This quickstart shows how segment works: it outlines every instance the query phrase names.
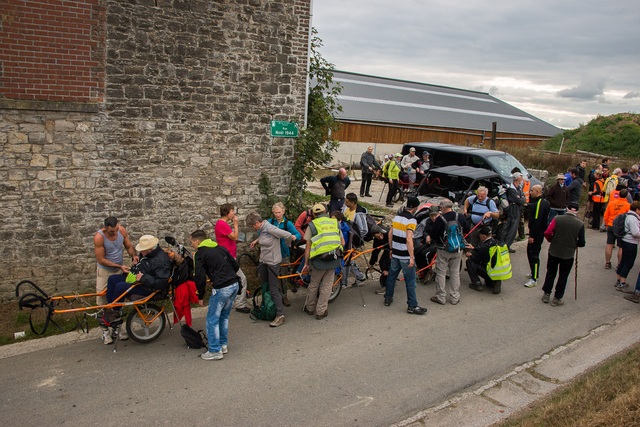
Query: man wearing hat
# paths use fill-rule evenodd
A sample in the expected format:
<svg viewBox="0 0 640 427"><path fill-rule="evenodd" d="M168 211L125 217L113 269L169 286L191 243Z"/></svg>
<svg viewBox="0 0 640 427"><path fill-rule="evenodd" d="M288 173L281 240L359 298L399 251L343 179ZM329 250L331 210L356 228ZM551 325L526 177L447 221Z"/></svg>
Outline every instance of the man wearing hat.
<svg viewBox="0 0 640 427"><path fill-rule="evenodd" d="M424 315L428 310L419 306L416 295L416 268L413 243L413 234L416 227L416 220L413 215L417 209L420 203L417 197L408 197L406 208L401 210L394 218L392 222L392 226L388 235L389 246L391 247L391 263L384 298L384 306L391 306L393 299L395 286L400 270L402 270L406 286L408 314Z"/></svg>
<svg viewBox="0 0 640 427"><path fill-rule="evenodd" d="M557 216L553 219L544 234L546 240L550 242L547 264L547 269L544 284L542 289L544 293L542 300L545 303L550 303L551 306L560 306L564 304L563 297L566 287L567 281L573 265L575 251L577 247L584 247L586 242L585 237L584 222L577 218L578 204L569 204L565 215ZM554 298L550 301L550 295L554 287L555 276L559 276L555 286Z"/></svg>
<svg viewBox="0 0 640 427"><path fill-rule="evenodd" d="M549 224L553 219L553 218L559 215L565 215L567 205L569 197L569 193L566 186L564 184L565 178L563 174L558 174L556 178L556 183L549 188L547 192L546 199L549 203L550 207L549 220L548 218Z"/></svg>
<svg viewBox="0 0 640 427"><path fill-rule="evenodd" d="M127 282L119 275L113 276L108 280L107 289L107 299L108 303L112 303L125 293L138 296L147 296L156 291L166 292L168 289L168 281L172 272L172 262L168 255L162 250L158 244L158 239L152 235L143 235L134 249L139 253L140 260L136 265L131 268L131 273L135 273L135 281L137 285L131 289L132 284ZM107 326L120 319L120 310L105 310L103 320ZM109 344L108 339L103 342Z"/></svg>
<svg viewBox="0 0 640 427"><path fill-rule="evenodd" d="M416 170L413 166L415 162L420 161L416 154L416 149L411 146L409 153L402 158L401 162L401 166L404 171L408 173L410 182L413 183L416 181Z"/></svg>
<svg viewBox="0 0 640 427"><path fill-rule="evenodd" d="M430 168L430 153L425 149L422 153L421 159L415 162L413 166L417 173L416 181L422 181L425 177L427 173Z"/></svg>
<svg viewBox="0 0 640 427"><path fill-rule="evenodd" d="M399 186L399 175L401 171L401 165L402 153L395 153L395 160L390 160L386 166L386 171L389 185L389 189L388 194L386 200L386 207L393 207L393 198L398 190Z"/></svg>
<svg viewBox="0 0 640 427"><path fill-rule="evenodd" d="M471 281L469 287L477 291L483 291L483 286L480 278L483 278L487 287L492 289L492 294L499 294L501 291L501 280L492 280L487 273L487 265L490 261L490 248L498 243L492 236L492 230L490 226L485 225L480 227L479 232L479 240L480 242L478 246L468 246L474 251L464 251L467 258L466 263L467 271Z"/></svg>
<svg viewBox="0 0 640 427"><path fill-rule="evenodd" d="M304 237L307 243L305 249L304 259L305 263L301 274L310 274L310 282L308 286L307 296L303 310L306 314L315 315L318 321L328 316L328 303L332 289L335 269L341 266L342 258L342 250L345 244L336 219L328 216L324 205L317 203L312 208L314 218L306 229Z"/></svg>

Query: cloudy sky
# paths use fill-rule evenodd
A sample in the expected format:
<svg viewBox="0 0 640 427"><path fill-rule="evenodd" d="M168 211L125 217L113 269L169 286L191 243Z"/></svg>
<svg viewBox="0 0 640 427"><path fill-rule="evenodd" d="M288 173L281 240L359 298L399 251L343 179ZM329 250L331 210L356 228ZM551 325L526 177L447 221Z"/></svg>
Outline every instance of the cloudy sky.
<svg viewBox="0 0 640 427"><path fill-rule="evenodd" d="M596 116L625 112L640 113L640 3L636 0L614 0L610 2L587 0L500 0L488 1L466 0L313 0L313 24L324 44L320 53L339 70L485 92L559 127L572 128L586 123Z"/></svg>

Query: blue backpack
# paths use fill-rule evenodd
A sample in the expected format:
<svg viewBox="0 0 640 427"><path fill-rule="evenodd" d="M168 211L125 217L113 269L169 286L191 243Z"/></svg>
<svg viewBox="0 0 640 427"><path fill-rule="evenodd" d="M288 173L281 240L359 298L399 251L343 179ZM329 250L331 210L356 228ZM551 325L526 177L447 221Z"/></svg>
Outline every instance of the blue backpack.
<svg viewBox="0 0 640 427"><path fill-rule="evenodd" d="M462 228L457 219L452 221L447 221L442 215L441 217L446 225L444 234L442 242L445 250L452 253L459 252L464 249L465 245L464 238L462 234Z"/></svg>

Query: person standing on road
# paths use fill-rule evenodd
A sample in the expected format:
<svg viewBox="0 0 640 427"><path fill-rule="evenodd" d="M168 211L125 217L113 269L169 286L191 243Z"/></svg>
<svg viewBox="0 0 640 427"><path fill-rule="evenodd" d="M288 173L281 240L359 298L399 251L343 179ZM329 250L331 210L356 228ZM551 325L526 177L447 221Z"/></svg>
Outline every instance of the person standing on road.
<svg viewBox="0 0 640 427"><path fill-rule="evenodd" d="M446 250L445 233L449 222L456 221L463 231L469 230L464 216L453 211L453 202L448 199L443 199L440 203L440 215L441 219L435 222L431 231L429 241L434 242L438 245L436 259L436 294L430 298L431 301L441 305L445 305L447 292L446 287L446 273L448 268L450 273L449 287L450 301L452 305L458 304L460 300L460 270L462 255L462 251L450 252Z"/></svg>
<svg viewBox="0 0 640 427"><path fill-rule="evenodd" d="M630 206L630 208L625 218L625 235L619 239L619 245L622 251L619 264L616 270L617 279L615 285L616 289L620 290L624 290L628 288L626 281L627 275L633 267L637 255L638 243L640 243L640 217L637 215L640 210L640 202L634 201Z"/></svg>
<svg viewBox="0 0 640 427"><path fill-rule="evenodd" d="M593 173L593 183L590 188L589 194L592 206L591 217L591 228L595 230L600 230L600 222L604 207L604 181L601 170L595 170Z"/></svg>
<svg viewBox="0 0 640 427"><path fill-rule="evenodd" d="M373 176L375 171L380 169L380 165L374 155L373 152L374 146L369 146L365 152L361 156L360 164L361 168L362 180L360 188L360 197L373 197L370 193L370 188Z"/></svg>
<svg viewBox="0 0 640 427"><path fill-rule="evenodd" d="M410 183L411 184L415 183L416 179L416 170L412 165L419 160L416 154L416 149L412 147L407 155L402 158L401 163L402 170L408 174Z"/></svg>
<svg viewBox="0 0 640 427"><path fill-rule="evenodd" d="M526 201L526 198L522 189L524 182L523 175L519 172L512 173L513 179L513 183L507 188L507 199L509 203L509 207L507 209L507 228L505 232L505 242L509 249L510 254L516 252L511 246L515 240L521 216L522 208Z"/></svg>
<svg viewBox="0 0 640 427"><path fill-rule="evenodd" d="M393 207L393 198L398 190L399 188L399 175L401 171L401 167L400 164L402 157L401 153L395 153L395 159L390 160L386 166L387 176L388 177L389 189L386 200L386 207Z"/></svg>
<svg viewBox="0 0 640 427"><path fill-rule="evenodd" d="M607 205L604 215L604 224L607 234L605 252L605 269L612 269L611 261L614 245L617 243L618 239L613 232L613 220L619 215L630 210L630 204L627 199L628 191L624 189L619 191L619 197L613 197ZM618 250L617 257L619 265L621 260L621 250Z"/></svg>
<svg viewBox="0 0 640 427"><path fill-rule="evenodd" d="M530 268L530 279L523 285L528 288L537 286L537 281L539 277L540 269L540 255L541 248L544 238L544 233L547 227L548 218L550 209L549 204L542 196L542 185L534 185L531 189L531 198L528 207L529 211L528 220L529 235L527 247L527 256Z"/></svg>
<svg viewBox="0 0 640 427"><path fill-rule="evenodd" d="M228 329L229 317L236 295L239 290L239 278L237 274L239 266L236 260L224 247L209 239L204 231L198 230L190 234L191 245L195 249L194 260L194 278L199 295L201 306L203 302L203 298L205 291L207 277L212 282L212 294L210 298L206 318L206 325L208 340L207 352L201 354L201 358L205 360L220 360L228 351Z"/></svg>
<svg viewBox="0 0 640 427"><path fill-rule="evenodd" d="M569 199L568 203L579 205L580 201L581 192L584 185L584 181L578 175L578 171L574 168L569 171L571 175L572 179L570 184L568 185L567 189L569 193Z"/></svg>
<svg viewBox="0 0 640 427"><path fill-rule="evenodd" d="M96 293L101 293L106 289L108 279L111 275L118 274L126 275L130 271L128 267L123 264L124 260L123 254L125 249L132 259L134 264L138 263L139 259L134 247L131 243L126 229L120 225L117 217L109 217L104 220L104 227L98 230L94 236L94 251L97 263L96 286ZM97 305L103 305L107 303L107 296L97 296L96 301Z"/></svg>
<svg viewBox="0 0 640 427"><path fill-rule="evenodd" d="M326 195L330 195L329 212L337 211L341 211L345 198L346 190L349 186L351 182L347 174L346 169L340 168L337 175L333 175L322 178L320 182L325 190Z"/></svg>
<svg viewBox="0 0 640 427"><path fill-rule="evenodd" d="M550 304L552 306L560 306L564 304L563 298L565 291L569 275L573 265L576 248L585 246L585 232L583 222L577 218L578 206L574 204L568 204L566 215L558 216L553 219L544 234L545 237L550 243L548 255L547 268L543 289L544 294L541 300L545 303L549 303L550 299L550 295L553 290L555 280L557 275L558 279L555 285L555 293L553 299Z"/></svg>
<svg viewBox="0 0 640 427"><path fill-rule="evenodd" d="M415 217L413 215L420 204L418 197L409 197L407 201L406 208L402 209L393 219L391 228L388 234L389 245L391 249L391 264L389 270L384 297L384 306L390 306L393 301L396 280L401 270L405 281L407 297L407 313L412 314L422 315L427 312L427 308L423 308L418 305L416 293L416 268L413 243L413 234L417 225Z"/></svg>
<svg viewBox="0 0 640 427"><path fill-rule="evenodd" d="M548 220L549 224L556 216L565 214L569 195L568 191L565 185L565 178L563 174L558 174L556 178L556 183L550 187L547 192L546 199L549 203L550 207L550 212Z"/></svg>
<svg viewBox="0 0 640 427"><path fill-rule="evenodd" d="M283 297L280 289L278 276L281 269L282 256L280 239L286 239L287 244L296 239L294 235L271 224L265 220L256 212L250 212L246 218L246 224L258 232L258 239L251 243L250 248L255 247L256 241L260 246L260 263L258 267L258 274L262 283L268 282L271 296L276 308L276 317L270 324L271 327L278 327L285 323Z"/></svg>
<svg viewBox="0 0 640 427"><path fill-rule="evenodd" d="M238 217L234 209L233 205L227 203L220 206L220 213L221 217L216 223L214 229L217 243L226 248L233 258L237 260L237 241L239 236L238 223ZM246 314L250 313L246 298L247 282L246 276L240 268L236 273L240 279L240 289L237 294L234 304L236 311L242 313ZM229 221L233 224L233 228L229 225Z"/></svg>
<svg viewBox="0 0 640 427"><path fill-rule="evenodd" d="M339 228L338 221L334 218L329 218L324 205L318 203L313 206L314 219L305 232L304 238L307 243L305 249L303 274L310 274L311 277L303 310L306 314L315 315L318 321L328 316L328 303L332 289L335 269L341 266L342 256L345 241Z"/></svg>

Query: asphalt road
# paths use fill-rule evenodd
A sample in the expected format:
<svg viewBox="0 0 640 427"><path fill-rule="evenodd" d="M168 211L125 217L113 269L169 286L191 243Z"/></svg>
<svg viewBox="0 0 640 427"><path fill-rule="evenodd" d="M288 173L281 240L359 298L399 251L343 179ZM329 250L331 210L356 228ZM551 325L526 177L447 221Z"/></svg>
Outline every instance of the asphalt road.
<svg viewBox="0 0 640 427"><path fill-rule="evenodd" d="M292 295L292 306L286 309L286 325L271 329L266 322L252 322L247 315L231 313L229 353L220 361L204 361L198 358L200 351L187 349L177 329L165 331L157 341L144 345L130 341L120 342L117 354L96 339L40 349L28 353L2 358L0 413L0 425L113 425L126 423L183 425L324 426L380 426L395 423L513 369L577 338L586 336L591 330L637 312L639 306L624 300L612 285L615 280L612 270L603 270L603 234L587 230L587 247L579 251L578 300L573 299L573 272L563 308L541 303L541 288L523 288L527 271L526 254L521 245L513 256L514 278L505 284L500 295L468 289L469 278L463 274L461 303L441 306L429 302L434 285L417 285L418 300L430 310L423 316L407 315L403 285L399 282L392 307L383 307L382 297L374 294L378 282L372 281L361 287L367 307L363 307L358 288L347 288L329 308L330 316L320 321L301 312L305 290ZM636 265L629 277L633 283L639 271ZM195 320L195 327L204 328L204 318ZM546 243L543 249L543 266L546 259Z"/></svg>

